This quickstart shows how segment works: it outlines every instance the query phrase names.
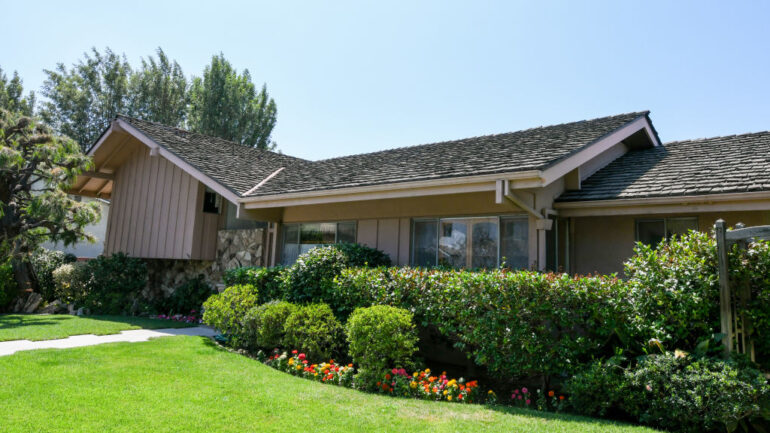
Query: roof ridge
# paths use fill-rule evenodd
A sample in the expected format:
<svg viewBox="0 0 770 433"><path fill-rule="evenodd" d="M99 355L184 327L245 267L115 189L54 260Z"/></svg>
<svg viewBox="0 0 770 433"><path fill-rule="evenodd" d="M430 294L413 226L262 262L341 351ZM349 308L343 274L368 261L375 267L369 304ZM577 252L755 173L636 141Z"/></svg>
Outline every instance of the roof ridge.
<svg viewBox="0 0 770 433"><path fill-rule="evenodd" d="M663 143L664 146L688 143L704 142L714 140L725 139L729 139L739 137L744 137L770 134L770 130L766 130L764 131L760 131L743 133L723 135L717 136L696 138L690 139L670 141L670 142Z"/></svg>
<svg viewBox="0 0 770 433"><path fill-rule="evenodd" d="M518 130L499 133L476 135L457 139L441 141L394 147L393 148L361 153L345 155L317 160L310 160L314 163L318 163L354 157L358 157L383 153L406 149L410 149L419 147L459 142L467 140L495 137L513 134L518 134L533 131L538 129L553 128L569 125L600 120L607 120L623 116L636 115L640 117L643 115L649 115L650 110L623 113L613 115L581 120L579 121L565 122L549 125L542 125Z"/></svg>

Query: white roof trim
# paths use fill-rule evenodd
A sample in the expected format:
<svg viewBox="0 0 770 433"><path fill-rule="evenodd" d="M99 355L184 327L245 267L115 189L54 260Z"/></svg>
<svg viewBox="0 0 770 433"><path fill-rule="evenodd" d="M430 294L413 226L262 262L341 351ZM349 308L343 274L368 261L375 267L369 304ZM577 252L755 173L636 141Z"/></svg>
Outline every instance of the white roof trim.
<svg viewBox="0 0 770 433"><path fill-rule="evenodd" d="M274 177L282 171L286 167L281 167L275 171L271 174L261 181L251 189L244 193L246 196L254 192L268 181Z"/></svg>

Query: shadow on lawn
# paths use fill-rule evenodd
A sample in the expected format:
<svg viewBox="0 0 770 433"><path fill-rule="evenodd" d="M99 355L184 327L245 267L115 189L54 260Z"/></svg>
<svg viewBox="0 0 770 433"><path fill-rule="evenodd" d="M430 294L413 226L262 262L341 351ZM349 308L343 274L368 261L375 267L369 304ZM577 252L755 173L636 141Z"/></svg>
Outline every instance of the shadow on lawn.
<svg viewBox="0 0 770 433"><path fill-rule="evenodd" d="M43 315L21 314L11 314L9 315L0 315L0 329L9 329L23 327L33 325L55 325L71 319L71 316Z"/></svg>
<svg viewBox="0 0 770 433"><path fill-rule="evenodd" d="M511 415L517 415L538 418L545 420L576 422L584 424L589 424L599 426L629 426L644 427L637 424L607 419L598 419L575 415L570 414L539 411L531 409L520 408L500 405L495 405L491 406L487 406L489 409Z"/></svg>

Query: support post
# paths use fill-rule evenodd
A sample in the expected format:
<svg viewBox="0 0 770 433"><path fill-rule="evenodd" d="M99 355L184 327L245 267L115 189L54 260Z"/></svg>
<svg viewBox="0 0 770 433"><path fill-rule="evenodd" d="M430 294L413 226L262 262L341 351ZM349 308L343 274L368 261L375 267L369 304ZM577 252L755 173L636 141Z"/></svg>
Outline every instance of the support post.
<svg viewBox="0 0 770 433"><path fill-rule="evenodd" d="M726 358L733 349L733 321L731 294L729 285L728 260L726 234L726 224L724 220L720 219L715 222L715 234L717 243L718 261L718 268L720 291L720 313L721 333L724 334L724 354Z"/></svg>

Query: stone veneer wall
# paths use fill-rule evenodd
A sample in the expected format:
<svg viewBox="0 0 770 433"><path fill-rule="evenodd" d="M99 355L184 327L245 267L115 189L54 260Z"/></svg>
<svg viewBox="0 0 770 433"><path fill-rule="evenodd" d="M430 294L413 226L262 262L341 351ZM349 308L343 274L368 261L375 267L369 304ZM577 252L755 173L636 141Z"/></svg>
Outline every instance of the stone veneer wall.
<svg viewBox="0 0 770 433"><path fill-rule="evenodd" d="M165 259L145 259L148 271L148 281L147 294L153 297L159 295L166 297L173 293L174 289L185 281L202 275L205 281L214 286L221 284L224 271L238 267L251 266L263 266L265 262L264 254L267 250L264 244L265 240L265 229L230 230L219 230L217 236L217 260L213 261Z"/></svg>

